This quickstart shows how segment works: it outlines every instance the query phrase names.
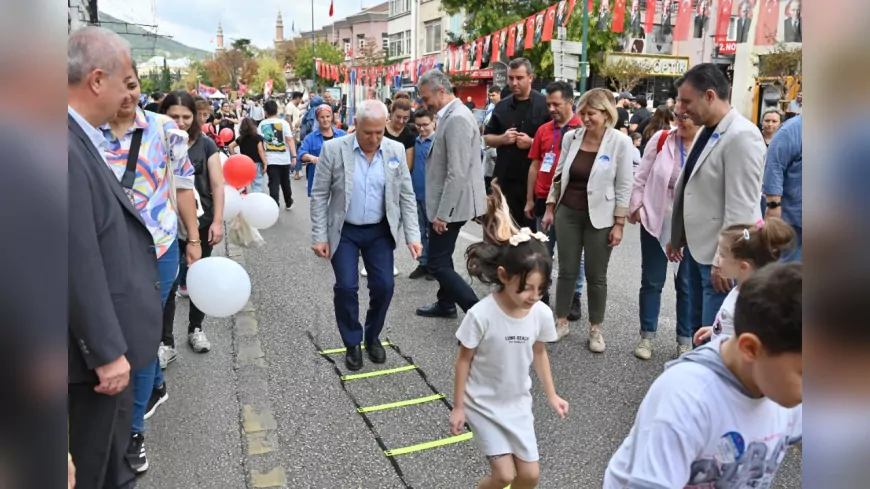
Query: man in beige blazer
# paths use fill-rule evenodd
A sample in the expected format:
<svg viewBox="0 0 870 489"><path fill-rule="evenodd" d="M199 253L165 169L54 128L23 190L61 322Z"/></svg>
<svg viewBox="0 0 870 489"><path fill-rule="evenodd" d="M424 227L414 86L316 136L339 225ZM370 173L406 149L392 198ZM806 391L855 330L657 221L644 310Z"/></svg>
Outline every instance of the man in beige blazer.
<svg viewBox="0 0 870 489"><path fill-rule="evenodd" d="M690 290L690 323L695 331L702 326L712 325L726 295L733 286L733 281L721 277L717 264L719 234L722 229L736 223L754 223L761 217L758 203L762 185L765 150L764 141L757 127L731 107L729 102L730 88L727 78L715 64L703 63L693 67L675 82L678 92L677 117L689 117L701 128L685 158L683 169L676 183L673 210L671 240L667 248L670 260L688 259Z"/></svg>
<svg viewBox="0 0 870 489"><path fill-rule="evenodd" d="M356 133L325 142L318 162L311 193L310 210L313 240L312 248L316 255L330 260L335 273L334 300L335 314L341 336L346 349L346 367L351 370L359 370L363 363L361 345L365 345L368 356L373 363L385 363L385 351L379 340L394 289L394 250L399 240L399 227L403 227L405 240L413 258L417 258L422 251L418 226L416 202L404 148L397 142L384 138L387 110L382 101L366 100L360 104L355 117ZM359 320L358 283L358 265L360 254L368 274L369 304L364 330Z"/></svg>

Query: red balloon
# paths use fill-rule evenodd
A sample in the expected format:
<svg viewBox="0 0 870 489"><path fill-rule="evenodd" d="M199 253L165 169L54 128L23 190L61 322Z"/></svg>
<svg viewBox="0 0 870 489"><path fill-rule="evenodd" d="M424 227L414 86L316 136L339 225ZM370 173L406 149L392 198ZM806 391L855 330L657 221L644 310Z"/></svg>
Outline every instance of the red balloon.
<svg viewBox="0 0 870 489"><path fill-rule="evenodd" d="M230 128L225 128L220 131L219 135L221 139L224 143L228 143L232 141L233 140L235 135L233 130Z"/></svg>
<svg viewBox="0 0 870 489"><path fill-rule="evenodd" d="M257 169L255 163L249 156L238 154L229 157L223 165L223 173L226 183L236 188L242 188L253 182L256 176ZM229 130L228 128L223 130Z"/></svg>
<svg viewBox="0 0 870 489"><path fill-rule="evenodd" d="M212 125L207 123L204 127L204 132L208 134L213 132L213 128Z"/></svg>

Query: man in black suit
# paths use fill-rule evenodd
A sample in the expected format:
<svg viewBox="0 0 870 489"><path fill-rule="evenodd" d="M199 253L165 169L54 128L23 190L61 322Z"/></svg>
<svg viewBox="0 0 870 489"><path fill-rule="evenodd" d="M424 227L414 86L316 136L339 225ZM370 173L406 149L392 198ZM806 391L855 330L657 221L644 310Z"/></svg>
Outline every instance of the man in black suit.
<svg viewBox="0 0 870 489"><path fill-rule="evenodd" d="M103 150L107 142L98 128L113 117L128 94L128 83L135 82L129 44L114 32L96 27L86 27L72 33L68 40L68 176L69 250L68 397L69 449L76 467L78 488L99 489L133 487L134 474L124 456L130 440L133 400L130 373L151 364L160 341L162 313L160 287L153 238L106 162Z"/></svg>
<svg viewBox="0 0 870 489"><path fill-rule="evenodd" d="M740 4L738 10L738 14L736 38L737 43L746 43L748 38L749 32L751 28L752 16L752 11L753 5L751 0L743 0Z"/></svg>
<svg viewBox="0 0 870 489"><path fill-rule="evenodd" d="M643 19L641 18L641 14L639 0L632 0L630 12L629 32L631 37L637 38L641 38L644 36L643 25Z"/></svg>
<svg viewBox="0 0 870 489"><path fill-rule="evenodd" d="M784 22L784 42L802 42L802 29L801 8L801 4L800 0L791 0L787 5L785 11L787 17Z"/></svg>

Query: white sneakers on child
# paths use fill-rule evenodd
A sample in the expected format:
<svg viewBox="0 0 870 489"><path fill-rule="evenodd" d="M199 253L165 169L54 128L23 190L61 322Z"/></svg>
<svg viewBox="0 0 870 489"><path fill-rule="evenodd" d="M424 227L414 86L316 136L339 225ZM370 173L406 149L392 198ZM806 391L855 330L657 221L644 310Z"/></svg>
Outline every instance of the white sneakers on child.
<svg viewBox="0 0 870 489"><path fill-rule="evenodd" d="M600 353L604 352L606 347L603 336L599 328L590 329L588 339L588 346L589 350L595 353Z"/></svg>

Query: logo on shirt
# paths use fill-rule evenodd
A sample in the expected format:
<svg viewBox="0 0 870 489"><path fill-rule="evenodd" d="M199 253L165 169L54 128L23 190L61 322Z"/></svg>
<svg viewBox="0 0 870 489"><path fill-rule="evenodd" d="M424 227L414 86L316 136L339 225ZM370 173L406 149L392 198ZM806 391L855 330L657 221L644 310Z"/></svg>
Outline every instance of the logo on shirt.
<svg viewBox="0 0 870 489"><path fill-rule="evenodd" d="M529 337L525 336L506 336L505 339L507 342L515 344L524 344L528 343L529 339Z"/></svg>
<svg viewBox="0 0 870 489"><path fill-rule="evenodd" d="M785 455L787 447L800 441L800 437L794 438L784 434L773 434L762 439L754 440L747 445L745 438L739 432L728 432L721 437L716 447L716 453L711 457L700 459L692 463L689 480L685 487L689 489L711 488L738 489L753 487L758 488L769 488ZM773 440L777 440L775 444L770 444Z"/></svg>
<svg viewBox="0 0 870 489"><path fill-rule="evenodd" d="M606 155L602 155L598 157L598 159L604 162L608 162L610 161L610 157Z"/></svg>
<svg viewBox="0 0 870 489"><path fill-rule="evenodd" d="M397 169L399 165L399 159L395 156L394 156L389 159L388 164L389 168L392 169Z"/></svg>
<svg viewBox="0 0 870 489"><path fill-rule="evenodd" d="M283 123L279 122L266 124L261 125L261 132L264 139L266 151L279 152L285 152L287 149L285 139L283 132Z"/></svg>

